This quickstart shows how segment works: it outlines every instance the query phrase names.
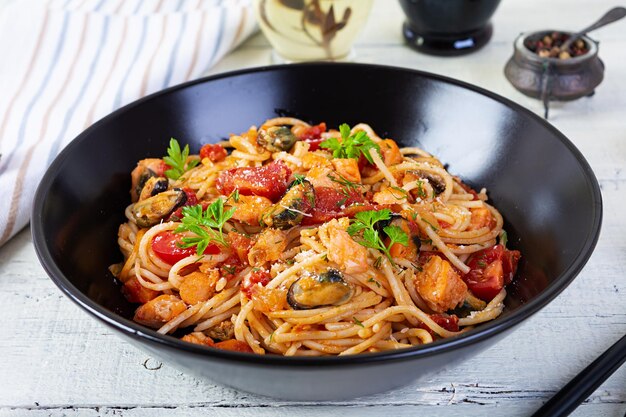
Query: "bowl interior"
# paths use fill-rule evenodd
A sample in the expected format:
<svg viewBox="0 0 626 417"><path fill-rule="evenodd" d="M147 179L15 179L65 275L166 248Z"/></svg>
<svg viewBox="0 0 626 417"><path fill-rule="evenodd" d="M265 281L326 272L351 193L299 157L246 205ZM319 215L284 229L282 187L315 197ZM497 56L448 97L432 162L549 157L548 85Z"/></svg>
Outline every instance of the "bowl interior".
<svg viewBox="0 0 626 417"><path fill-rule="evenodd" d="M599 188L591 170L577 150L555 129L534 115L492 94L438 77L414 71L375 66L348 64L334 65L311 64L307 65L273 67L221 76L177 87L127 106L104 119L83 133L63 151L48 171L37 192L32 221L36 247L44 265L66 292L81 292L105 309L124 317L131 317L134 307L123 298L108 266L122 260L116 241L118 225L124 221L124 209L129 204L130 172L141 158L163 156L171 136L189 145L195 153L203 143L214 142L279 115L295 116L313 122L326 121L328 125L368 123L382 136L394 138L406 146L421 146L449 165L449 170L477 189L486 187L493 204L503 213L511 247L521 250L523 256L516 281L510 288L505 316L513 314L548 287L553 287L552 298L575 276L589 256L599 233L601 210Z"/></svg>

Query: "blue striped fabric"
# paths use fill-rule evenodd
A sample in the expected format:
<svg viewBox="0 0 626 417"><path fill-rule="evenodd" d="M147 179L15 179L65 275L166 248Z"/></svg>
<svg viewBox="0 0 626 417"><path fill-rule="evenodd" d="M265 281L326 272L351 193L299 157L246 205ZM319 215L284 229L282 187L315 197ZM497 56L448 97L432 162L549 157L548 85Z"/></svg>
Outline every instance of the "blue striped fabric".
<svg viewBox="0 0 626 417"><path fill-rule="evenodd" d="M89 85L92 80L106 42L108 33L110 17L107 16L102 27L102 31L99 44L95 51L94 57L91 63L89 70L78 95L66 112L64 119L63 126L57 137L52 144L48 157L47 164L48 165L53 161L54 157L58 154L60 145L67 132L67 129L77 107L84 95ZM98 11L100 6L101 7L105 0L102 0L99 7L94 10Z"/></svg>
<svg viewBox="0 0 626 417"><path fill-rule="evenodd" d="M67 33L69 17L69 13L63 13L63 21L53 57L48 64L48 68L44 76L41 80L39 87L29 103L21 119L17 142L13 148L2 152L3 157L0 161L0 176L11 164L13 157L21 147L26 143L25 136L25 131L30 119L31 114L34 107L42 97L48 85L53 71L57 63L65 45L65 40Z"/></svg>
<svg viewBox="0 0 626 417"><path fill-rule="evenodd" d="M34 191L46 168L62 148L88 124L144 94L198 77L255 30L251 0L132 0L50 0L39 3L18 1L0 4L0 86L4 87L0 100L0 193L4 198L0 199L0 246L27 224Z"/></svg>

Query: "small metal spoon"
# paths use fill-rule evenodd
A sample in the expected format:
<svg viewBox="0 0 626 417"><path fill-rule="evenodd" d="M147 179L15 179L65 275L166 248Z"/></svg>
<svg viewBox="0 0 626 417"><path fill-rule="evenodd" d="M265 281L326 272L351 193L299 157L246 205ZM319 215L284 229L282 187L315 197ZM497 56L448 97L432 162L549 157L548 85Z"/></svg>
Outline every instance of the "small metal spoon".
<svg viewBox="0 0 626 417"><path fill-rule="evenodd" d="M589 32L626 17L626 8L622 7L615 7L602 16L601 18L591 25L580 31L574 34L566 41L561 45L560 50L563 51L568 51L571 44L582 36Z"/></svg>

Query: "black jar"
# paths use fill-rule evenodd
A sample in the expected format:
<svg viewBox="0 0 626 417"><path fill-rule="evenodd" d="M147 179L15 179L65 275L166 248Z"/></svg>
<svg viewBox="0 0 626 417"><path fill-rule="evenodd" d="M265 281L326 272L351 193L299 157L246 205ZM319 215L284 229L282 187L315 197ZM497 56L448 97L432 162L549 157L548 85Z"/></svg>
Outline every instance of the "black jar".
<svg viewBox="0 0 626 417"><path fill-rule="evenodd" d="M488 42L492 35L493 30L490 20L501 0L399 0L407 19L403 25L403 35L407 43L415 49L428 54L450 56L466 54L478 50Z"/></svg>
<svg viewBox="0 0 626 417"><path fill-rule="evenodd" d="M545 117L548 118L549 101L568 101L593 95L595 88L603 81L604 71L604 65L598 56L598 44L586 35L580 38L585 42L587 51L585 54L565 59L541 57L526 47L527 40L540 39L549 34L555 32L546 30L521 35L514 41L514 53L505 66L504 72L506 77L516 89L528 96L542 100L545 108ZM571 35L571 32L559 32Z"/></svg>

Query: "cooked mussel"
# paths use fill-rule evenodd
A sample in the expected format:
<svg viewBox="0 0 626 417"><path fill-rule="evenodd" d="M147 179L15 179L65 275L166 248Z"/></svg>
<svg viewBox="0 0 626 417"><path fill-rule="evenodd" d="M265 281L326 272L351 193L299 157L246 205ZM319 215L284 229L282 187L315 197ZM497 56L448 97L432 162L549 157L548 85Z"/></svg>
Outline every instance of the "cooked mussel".
<svg viewBox="0 0 626 417"><path fill-rule="evenodd" d="M272 127L262 128L258 131L257 138L257 144L272 152L289 151L298 139L291 131L291 129L285 126L270 126Z"/></svg>
<svg viewBox="0 0 626 417"><path fill-rule="evenodd" d="M304 275L293 283L290 287L287 296L287 301L293 309L299 310L303 310L329 306L334 306L342 304L348 301L353 296L353 288L344 280L340 271L331 268L322 273Z"/></svg>
<svg viewBox="0 0 626 417"><path fill-rule="evenodd" d="M186 202L187 198L186 193L178 188L163 192L134 204L131 209L131 213L137 225L141 227L150 227L157 224L175 210Z"/></svg>
<svg viewBox="0 0 626 417"><path fill-rule="evenodd" d="M444 192L446 188L445 180L438 175L434 173L428 171L422 170L412 170L408 171L423 179L429 180L427 181L432 187L436 195L438 195Z"/></svg>
<svg viewBox="0 0 626 417"><path fill-rule="evenodd" d="M308 181L303 179L293 181L279 202L275 204L265 211L261 216L261 223L268 227L273 227L281 229L286 229L300 224L305 216L308 215L315 204L315 193L313 185Z"/></svg>
<svg viewBox="0 0 626 417"><path fill-rule="evenodd" d="M146 181L141 191L139 196L139 200L144 200L150 197L154 196L167 190L169 186L169 182L167 178L161 177L153 176Z"/></svg>
<svg viewBox="0 0 626 417"><path fill-rule="evenodd" d="M133 203L138 200L142 190L149 179L155 177L159 176L155 173L162 169L163 160L156 158L149 158L139 161L138 163L131 173L131 196Z"/></svg>

